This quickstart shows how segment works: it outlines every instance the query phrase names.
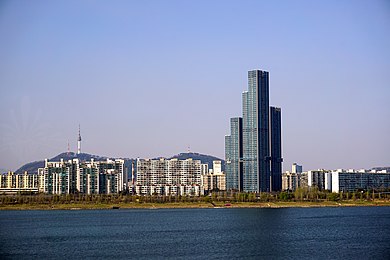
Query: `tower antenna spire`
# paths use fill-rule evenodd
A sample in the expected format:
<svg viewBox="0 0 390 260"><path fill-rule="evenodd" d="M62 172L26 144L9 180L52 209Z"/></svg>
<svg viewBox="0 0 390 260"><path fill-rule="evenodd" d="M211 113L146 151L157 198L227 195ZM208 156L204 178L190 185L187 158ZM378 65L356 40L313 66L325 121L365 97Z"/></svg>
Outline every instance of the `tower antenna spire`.
<svg viewBox="0 0 390 260"><path fill-rule="evenodd" d="M78 140L78 145L77 154L80 154L81 152L81 134L80 125L79 123L79 127Z"/></svg>

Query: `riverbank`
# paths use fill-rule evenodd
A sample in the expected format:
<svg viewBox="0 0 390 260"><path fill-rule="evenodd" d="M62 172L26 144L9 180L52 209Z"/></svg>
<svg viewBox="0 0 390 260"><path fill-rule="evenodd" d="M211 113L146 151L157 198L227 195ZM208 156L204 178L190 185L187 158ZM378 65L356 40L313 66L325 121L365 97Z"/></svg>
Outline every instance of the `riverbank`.
<svg viewBox="0 0 390 260"><path fill-rule="evenodd" d="M203 202L183 202L161 203L141 203L137 202L123 203L86 203L82 202L78 203L60 204L16 204L0 205L0 210L81 210L104 209L148 209L179 208L294 208L323 207L346 207L369 206L390 206L390 201L386 200L379 200L371 201L359 200L355 201L351 200L349 201L345 201L335 202L331 201L311 202L239 202L231 203L215 202L211 203Z"/></svg>

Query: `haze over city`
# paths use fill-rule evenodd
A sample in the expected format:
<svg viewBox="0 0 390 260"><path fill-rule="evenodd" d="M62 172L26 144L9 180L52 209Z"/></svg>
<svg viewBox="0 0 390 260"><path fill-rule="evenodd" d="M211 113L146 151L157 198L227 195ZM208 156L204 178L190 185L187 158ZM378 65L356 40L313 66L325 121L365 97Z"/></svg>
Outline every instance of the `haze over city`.
<svg viewBox="0 0 390 260"><path fill-rule="evenodd" d="M324 2L300 1L279 1L275 4L264 1L144 1L140 2L66 1L3 1L0 5L0 120L0 169L15 170L25 163L52 157L67 150L68 141L72 151L76 151L79 123L83 140L83 152L105 156L134 158L139 157L149 158L172 155L189 150L224 158L224 136L229 133L229 117L241 116L241 92L247 89L247 71L254 69L267 70L270 75L270 105L282 107L283 169L288 170L293 162L301 163L305 169L368 168L376 166L390 166L388 147L390 147L390 86L389 82L390 58L389 46L390 4L386 1L328 1Z"/></svg>

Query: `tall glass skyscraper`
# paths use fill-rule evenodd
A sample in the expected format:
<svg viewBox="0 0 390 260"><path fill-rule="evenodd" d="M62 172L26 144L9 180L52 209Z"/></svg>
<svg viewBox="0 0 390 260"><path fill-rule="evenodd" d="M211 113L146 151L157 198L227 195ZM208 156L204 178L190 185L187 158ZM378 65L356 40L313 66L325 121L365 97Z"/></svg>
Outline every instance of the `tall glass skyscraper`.
<svg viewBox="0 0 390 260"><path fill-rule="evenodd" d="M235 189L233 179L229 187L229 176L242 176L242 191L249 192L275 191L281 189L281 161L281 125L280 108L271 108L272 117L270 121L269 92L269 73L265 71L257 70L248 71L248 91L243 92L242 97L243 102L242 107L243 111L241 139L242 157L240 154L239 167L232 168L233 150L238 149L239 145L235 144L233 148L233 132L236 131L237 119L231 118L231 135L225 137L226 169L227 189ZM237 160L237 152L233 157ZM242 171L237 171L240 167L242 167ZM239 140L235 134L235 139Z"/></svg>
<svg viewBox="0 0 390 260"><path fill-rule="evenodd" d="M244 191L250 192L269 191L270 187L269 149L269 72L258 70L248 71L248 91L243 93L243 179L243 185Z"/></svg>
<svg viewBox="0 0 390 260"><path fill-rule="evenodd" d="M283 158L282 160L281 139L281 108L274 107L270 107L270 154L271 158L270 165L271 187L271 191L278 191L282 189L282 164Z"/></svg>
<svg viewBox="0 0 390 260"><path fill-rule="evenodd" d="M243 191L242 161L241 161L243 153L242 140L242 117L230 118L231 134L226 136L225 137L225 160L226 164L225 168L226 176L226 186L227 190Z"/></svg>

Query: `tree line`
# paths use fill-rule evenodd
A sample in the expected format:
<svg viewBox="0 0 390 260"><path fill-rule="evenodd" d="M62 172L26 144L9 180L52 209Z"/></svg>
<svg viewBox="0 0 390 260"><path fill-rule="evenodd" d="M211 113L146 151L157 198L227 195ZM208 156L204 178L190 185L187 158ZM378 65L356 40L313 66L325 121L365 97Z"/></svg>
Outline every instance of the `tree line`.
<svg viewBox="0 0 390 260"><path fill-rule="evenodd" d="M246 193L230 191L221 191L213 192L207 195L201 196L188 196L158 195L140 196L123 193L119 194L94 194L90 195L84 194L75 194L53 195L43 194L23 193L12 195L8 195L4 194L0 195L0 204L4 205L21 204L70 204L74 203L93 204L110 204L133 203L177 203L181 202L192 203L208 203L221 202L226 203L249 202L298 202L345 201L368 200L390 200L390 191L374 192L376 191L362 191L334 193L327 191L320 191L316 188L299 188L293 192L278 192Z"/></svg>

